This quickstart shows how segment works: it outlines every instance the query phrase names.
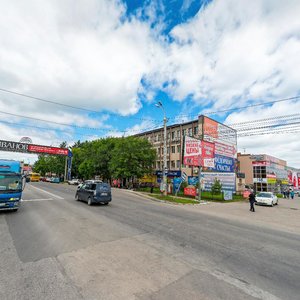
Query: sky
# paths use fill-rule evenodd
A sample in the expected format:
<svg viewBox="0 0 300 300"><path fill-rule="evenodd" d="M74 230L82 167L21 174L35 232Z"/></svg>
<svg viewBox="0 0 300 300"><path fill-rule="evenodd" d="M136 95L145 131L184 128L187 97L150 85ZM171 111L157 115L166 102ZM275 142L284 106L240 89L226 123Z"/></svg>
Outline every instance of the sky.
<svg viewBox="0 0 300 300"><path fill-rule="evenodd" d="M199 114L203 114L229 125L252 120L251 127L257 120L300 113L300 98L288 101L270 102L300 95L299 75L300 65L300 4L298 0L257 0L251 1L229 0L196 1L190 0L153 0L149 1L131 0L116 0L40 1L36 0L20 1L0 0L0 119L0 139L18 141L23 137L30 137L35 144L58 146L65 140L71 147L77 140L86 141L108 136L126 136L162 126L163 111L155 106L158 100L162 102L168 118L168 125L196 119ZM238 150L244 153L258 154L264 153L286 160L290 166L300 168L299 150L300 146L299 132L242 137L238 138ZM32 163L36 160L36 155L30 155L1 152L0 157L19 159ZM48 102L17 95L12 93L25 94ZM245 106L247 108L223 111ZM269 102L258 107L253 105Z"/></svg>

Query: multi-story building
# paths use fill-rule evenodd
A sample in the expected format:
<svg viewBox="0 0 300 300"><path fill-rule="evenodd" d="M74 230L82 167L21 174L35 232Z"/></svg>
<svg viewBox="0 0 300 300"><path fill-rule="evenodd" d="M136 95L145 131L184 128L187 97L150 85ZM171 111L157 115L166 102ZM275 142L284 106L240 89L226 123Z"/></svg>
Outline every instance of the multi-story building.
<svg viewBox="0 0 300 300"><path fill-rule="evenodd" d="M188 136L214 143L215 145L215 168L203 168L204 174L210 172L212 175L214 171L217 177L220 173L224 174L225 182L227 179L224 173L234 174L236 151L236 131L231 128L202 115L196 120L184 123L167 126L167 161L168 177L180 177L182 172L184 172L189 176L197 176L198 172L198 167L190 167L183 164L182 154L184 143L184 136ZM154 168L158 177L162 175L163 164L164 138L164 127L145 132L134 136L142 137L148 139L155 149L157 153L157 159ZM235 181L232 189L235 190Z"/></svg>
<svg viewBox="0 0 300 300"><path fill-rule="evenodd" d="M253 186L257 192L262 191L279 192L288 186L288 174L286 165L287 165L286 161L280 159L269 155L264 154L256 155L244 154L238 153L237 157L238 159L238 165L239 171L245 174L245 185Z"/></svg>

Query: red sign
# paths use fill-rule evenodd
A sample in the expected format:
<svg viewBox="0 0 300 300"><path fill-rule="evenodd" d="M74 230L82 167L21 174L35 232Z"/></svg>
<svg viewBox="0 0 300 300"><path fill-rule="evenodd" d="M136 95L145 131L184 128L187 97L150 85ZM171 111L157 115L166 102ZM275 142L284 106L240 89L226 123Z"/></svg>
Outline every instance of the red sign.
<svg viewBox="0 0 300 300"><path fill-rule="evenodd" d="M201 165L205 167L214 167L215 148L215 144L210 142L203 141L201 142L202 150L202 156Z"/></svg>
<svg viewBox="0 0 300 300"><path fill-rule="evenodd" d="M247 190L243 192L243 198L248 198L251 192Z"/></svg>
<svg viewBox="0 0 300 300"><path fill-rule="evenodd" d="M265 161L253 161L252 164L254 166L265 166L269 165L269 163Z"/></svg>
<svg viewBox="0 0 300 300"><path fill-rule="evenodd" d="M197 139L187 136L185 136L184 145L184 153L183 162L185 165L194 166L200 166L201 160L201 141Z"/></svg>
<svg viewBox="0 0 300 300"><path fill-rule="evenodd" d="M28 145L28 150L29 152L40 153L50 154L57 155L62 155L67 156L68 154L68 149L64 148L51 147L38 145Z"/></svg>
<svg viewBox="0 0 300 300"><path fill-rule="evenodd" d="M184 195L195 196L196 196L196 188L194 187L187 187L185 188L184 189Z"/></svg>

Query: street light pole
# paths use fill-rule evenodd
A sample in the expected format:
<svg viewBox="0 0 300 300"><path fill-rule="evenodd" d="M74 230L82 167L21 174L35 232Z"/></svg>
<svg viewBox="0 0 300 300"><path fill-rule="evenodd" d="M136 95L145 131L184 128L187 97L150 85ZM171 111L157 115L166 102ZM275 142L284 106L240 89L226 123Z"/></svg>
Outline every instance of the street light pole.
<svg viewBox="0 0 300 300"><path fill-rule="evenodd" d="M167 120L165 110L162 103L160 101L156 104L155 105L163 110L164 116L163 123L164 121L164 138L163 163L163 183L164 195L167 195L167 157L167 130L166 126Z"/></svg>

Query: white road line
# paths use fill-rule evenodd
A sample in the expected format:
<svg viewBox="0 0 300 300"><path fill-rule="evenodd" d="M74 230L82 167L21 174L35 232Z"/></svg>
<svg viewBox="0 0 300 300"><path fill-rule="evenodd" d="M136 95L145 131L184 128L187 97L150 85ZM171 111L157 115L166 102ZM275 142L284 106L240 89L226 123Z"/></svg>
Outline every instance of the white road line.
<svg viewBox="0 0 300 300"><path fill-rule="evenodd" d="M30 185L30 187L36 189L52 196L58 199L64 199L64 198L49 192L42 189L36 187L32 185Z"/></svg>
<svg viewBox="0 0 300 300"><path fill-rule="evenodd" d="M48 198L46 199L25 199L27 200L21 199L22 202L28 202L43 201L50 201L55 199L51 198Z"/></svg>

